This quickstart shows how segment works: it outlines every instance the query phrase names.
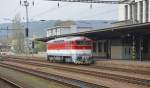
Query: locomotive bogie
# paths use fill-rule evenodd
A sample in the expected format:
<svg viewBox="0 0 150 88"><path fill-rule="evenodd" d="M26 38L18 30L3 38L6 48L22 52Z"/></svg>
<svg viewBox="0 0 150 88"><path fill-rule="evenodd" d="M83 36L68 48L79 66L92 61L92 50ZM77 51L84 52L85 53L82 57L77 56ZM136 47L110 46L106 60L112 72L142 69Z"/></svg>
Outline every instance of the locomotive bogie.
<svg viewBox="0 0 150 88"><path fill-rule="evenodd" d="M75 56L70 57L72 56L68 57L70 56L47 56L47 60L50 62L58 62L62 63L60 62L65 63L63 62L68 63L82 64L88 64L92 63L92 57L90 56L86 57L88 56L84 57L86 56L81 57Z"/></svg>

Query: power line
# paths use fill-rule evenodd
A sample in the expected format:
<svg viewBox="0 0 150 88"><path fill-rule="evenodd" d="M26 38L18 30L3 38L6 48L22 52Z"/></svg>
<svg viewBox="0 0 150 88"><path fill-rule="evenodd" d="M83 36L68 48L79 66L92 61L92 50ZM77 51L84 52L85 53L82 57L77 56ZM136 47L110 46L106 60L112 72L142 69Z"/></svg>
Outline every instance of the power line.
<svg viewBox="0 0 150 88"><path fill-rule="evenodd" d="M79 19L83 19L90 18L94 16L98 16L96 15L101 16L106 15L106 14L114 12L114 10L115 10L117 9L112 9L110 10L109 10L102 12L94 14L91 16L80 17Z"/></svg>
<svg viewBox="0 0 150 88"><path fill-rule="evenodd" d="M19 8L18 4L17 6L9 15L16 12Z"/></svg>
<svg viewBox="0 0 150 88"><path fill-rule="evenodd" d="M53 12L59 9L60 9L55 7L55 8L52 8L33 16L32 18L40 16L45 15L51 12ZM101 13L96 13L94 16L96 15L99 14L100 17L100 14L105 14L106 13L107 14L108 12L111 12L112 9L108 11L102 12ZM87 12L88 10L87 10L83 12L83 11L80 14L84 14L89 12ZM83 18L88 18L93 16L86 16L86 17L83 17ZM69 5L68 4L67 5L61 6L61 8ZM79 19L82 19L82 18L79 18ZM93 6L92 6L93 9ZM59 2L58 2L59 3ZM70 4L69 4L70 5ZM92 9L91 9L92 10Z"/></svg>
<svg viewBox="0 0 150 88"><path fill-rule="evenodd" d="M17 5L16 8L11 11L10 12L8 15L5 16L10 17L10 14L12 14L16 12L19 8L19 5ZM6 17L0 19L6 20L9 20L9 18L4 18Z"/></svg>
<svg viewBox="0 0 150 88"><path fill-rule="evenodd" d="M57 8L52 8L50 9L49 9L45 11L40 13L30 17L33 17L31 18L37 17L42 15L46 15L44 14L47 13L50 11L51 12Z"/></svg>
<svg viewBox="0 0 150 88"><path fill-rule="evenodd" d="M111 0L46 0L49 1L56 1L60 2L58 1L67 2L74 2L87 3L91 3L91 7L92 7L92 3L98 3L111 4L128 4L128 2L124 1L117 0L119 1L113 0L115 1Z"/></svg>
<svg viewBox="0 0 150 88"><path fill-rule="evenodd" d="M62 8L73 4L67 4L62 6L59 5L59 9L58 7L51 8L45 11L40 13L30 17L32 17L32 18L44 15L50 13L48 12L52 12Z"/></svg>

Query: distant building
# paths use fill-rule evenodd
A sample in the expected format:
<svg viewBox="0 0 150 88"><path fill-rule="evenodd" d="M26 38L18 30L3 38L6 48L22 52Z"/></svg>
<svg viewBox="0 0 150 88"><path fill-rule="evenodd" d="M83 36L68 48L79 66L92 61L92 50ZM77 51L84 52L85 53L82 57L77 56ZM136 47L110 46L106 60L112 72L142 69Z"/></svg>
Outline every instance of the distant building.
<svg viewBox="0 0 150 88"><path fill-rule="evenodd" d="M47 33L47 37L59 35L69 34L74 33L82 32L94 30L101 28L109 27L113 24L110 23L113 21L108 22L110 21L106 22L108 21L62 21L57 23L56 23L55 27L49 28L48 27Z"/></svg>
<svg viewBox="0 0 150 88"><path fill-rule="evenodd" d="M4 55L8 54L6 55L10 54L11 50L11 46L10 45L6 45L0 44L0 55Z"/></svg>

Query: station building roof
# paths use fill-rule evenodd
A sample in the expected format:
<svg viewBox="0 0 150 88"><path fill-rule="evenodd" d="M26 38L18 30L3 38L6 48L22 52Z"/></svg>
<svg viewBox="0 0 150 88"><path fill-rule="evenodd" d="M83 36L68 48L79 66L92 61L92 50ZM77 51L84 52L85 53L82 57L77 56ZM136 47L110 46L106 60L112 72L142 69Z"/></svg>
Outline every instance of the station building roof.
<svg viewBox="0 0 150 88"><path fill-rule="evenodd" d="M74 25L78 28L86 28L99 29L109 27L111 27L113 22L116 22L113 20L85 20L73 21L70 20L66 21L61 21L57 23L56 23L55 27L51 27L47 29L50 30L56 28L71 28L72 25Z"/></svg>
<svg viewBox="0 0 150 88"><path fill-rule="evenodd" d="M99 29L90 31L82 32L67 34L54 36L41 38L35 39L39 41L43 41L45 42L52 39L61 37L72 36L85 36L96 40L99 39L115 38L119 38L129 35L127 34L142 35L146 35L150 34L150 22L146 22L148 23L143 23L128 25L113 27Z"/></svg>

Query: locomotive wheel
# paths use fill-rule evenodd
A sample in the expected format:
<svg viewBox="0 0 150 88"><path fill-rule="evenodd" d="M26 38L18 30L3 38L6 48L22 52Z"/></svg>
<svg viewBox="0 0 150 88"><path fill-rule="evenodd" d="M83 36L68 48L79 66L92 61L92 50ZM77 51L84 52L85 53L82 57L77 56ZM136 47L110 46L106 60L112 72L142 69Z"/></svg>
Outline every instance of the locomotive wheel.
<svg viewBox="0 0 150 88"><path fill-rule="evenodd" d="M51 61L53 64L54 60L54 57L51 57Z"/></svg>
<svg viewBox="0 0 150 88"><path fill-rule="evenodd" d="M52 62L52 57L50 57L50 62Z"/></svg>

